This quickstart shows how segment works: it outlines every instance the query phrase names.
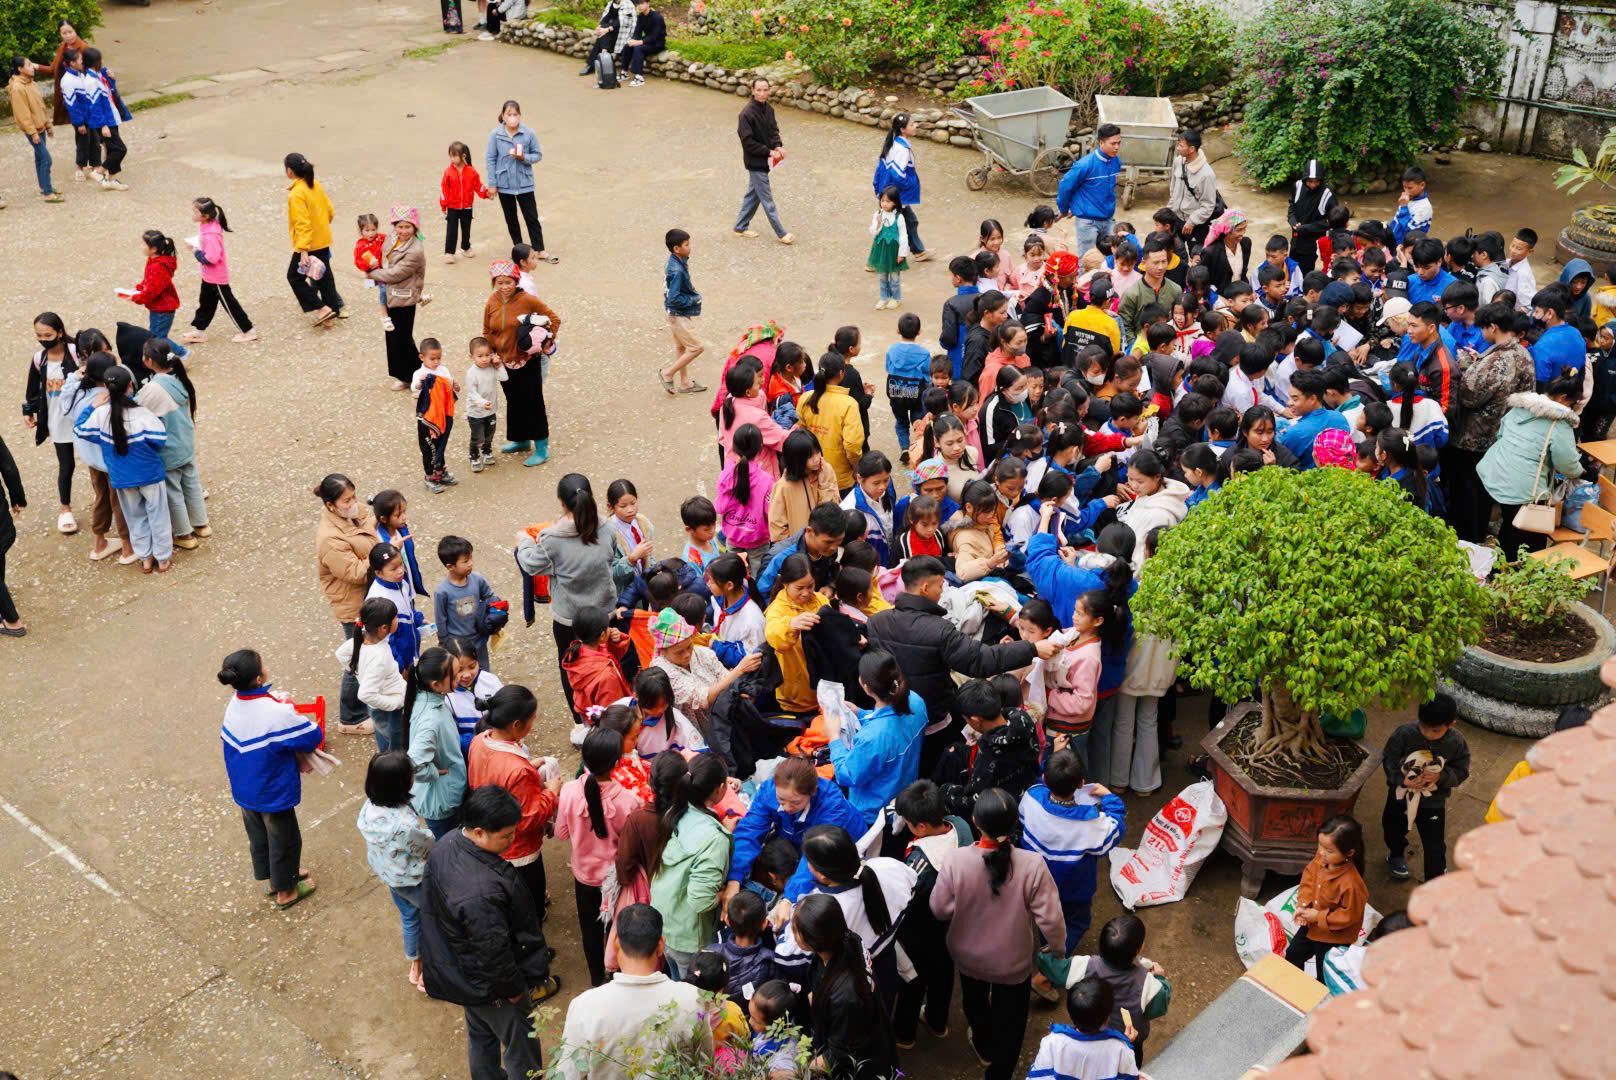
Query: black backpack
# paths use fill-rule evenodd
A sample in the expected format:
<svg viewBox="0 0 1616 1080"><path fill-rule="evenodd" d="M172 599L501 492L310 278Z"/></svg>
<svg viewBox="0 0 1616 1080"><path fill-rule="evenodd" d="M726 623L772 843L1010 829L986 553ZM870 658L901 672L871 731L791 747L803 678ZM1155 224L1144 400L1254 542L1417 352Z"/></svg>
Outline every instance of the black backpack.
<svg viewBox="0 0 1616 1080"><path fill-rule="evenodd" d="M597 58L597 88L609 90L618 88L618 77L615 65L615 58L611 52L602 51Z"/></svg>

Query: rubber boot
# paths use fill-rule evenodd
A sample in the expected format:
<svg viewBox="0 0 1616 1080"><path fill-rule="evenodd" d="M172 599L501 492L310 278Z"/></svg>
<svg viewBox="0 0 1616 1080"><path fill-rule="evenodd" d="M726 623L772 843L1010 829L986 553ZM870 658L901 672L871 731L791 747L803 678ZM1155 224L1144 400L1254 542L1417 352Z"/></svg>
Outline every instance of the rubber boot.
<svg viewBox="0 0 1616 1080"><path fill-rule="evenodd" d="M548 459L547 448L548 440L538 440L532 444L534 448L532 454L523 461L524 466L536 466L544 464Z"/></svg>
<svg viewBox="0 0 1616 1080"><path fill-rule="evenodd" d="M502 444L499 448L499 452L503 454L519 453L531 449L531 442L517 442L513 441Z"/></svg>

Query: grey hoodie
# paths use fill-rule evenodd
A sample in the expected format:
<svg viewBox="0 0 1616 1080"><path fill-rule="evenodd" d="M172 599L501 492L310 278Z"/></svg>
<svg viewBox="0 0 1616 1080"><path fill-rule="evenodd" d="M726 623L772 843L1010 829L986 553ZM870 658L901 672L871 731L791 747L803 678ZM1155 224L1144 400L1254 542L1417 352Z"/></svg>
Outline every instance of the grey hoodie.
<svg viewBox="0 0 1616 1080"><path fill-rule="evenodd" d="M537 539L525 537L514 552L518 564L525 573L534 576L547 575L551 578L552 616L555 622L569 627L581 607L596 606L611 611L615 606L616 594L611 573L614 529L609 522L600 523L593 543L584 543L572 519L566 518L543 530Z"/></svg>

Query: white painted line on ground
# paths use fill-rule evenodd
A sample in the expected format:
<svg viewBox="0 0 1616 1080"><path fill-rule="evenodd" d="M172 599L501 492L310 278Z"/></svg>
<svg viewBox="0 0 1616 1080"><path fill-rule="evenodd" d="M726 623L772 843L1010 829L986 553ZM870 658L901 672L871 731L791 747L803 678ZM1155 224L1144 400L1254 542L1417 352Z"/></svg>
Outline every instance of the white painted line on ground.
<svg viewBox="0 0 1616 1080"><path fill-rule="evenodd" d="M94 885L115 898L122 898L121 894L68 847L46 832L19 809L4 799L0 799L0 808L49 848L52 855L62 858L72 869Z"/></svg>
<svg viewBox="0 0 1616 1080"><path fill-rule="evenodd" d="M345 808L361 800L363 796L359 794L355 794L332 808L329 812L312 822L307 828L312 830L339 813Z"/></svg>

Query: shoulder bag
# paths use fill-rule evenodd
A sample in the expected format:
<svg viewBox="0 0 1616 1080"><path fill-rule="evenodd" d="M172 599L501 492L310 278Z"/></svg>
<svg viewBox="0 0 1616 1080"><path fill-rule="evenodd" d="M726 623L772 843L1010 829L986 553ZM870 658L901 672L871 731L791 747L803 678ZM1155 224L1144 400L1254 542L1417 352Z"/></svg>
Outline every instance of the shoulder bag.
<svg viewBox="0 0 1616 1080"><path fill-rule="evenodd" d="M1513 518L1513 526L1520 531L1547 535L1552 534L1556 526L1557 515L1554 505L1548 500L1552 490L1542 487L1541 480L1543 467L1555 427L1559 420L1551 420L1536 467L1532 492L1528 502L1519 507ZM1538 502L1540 488L1545 500Z"/></svg>

